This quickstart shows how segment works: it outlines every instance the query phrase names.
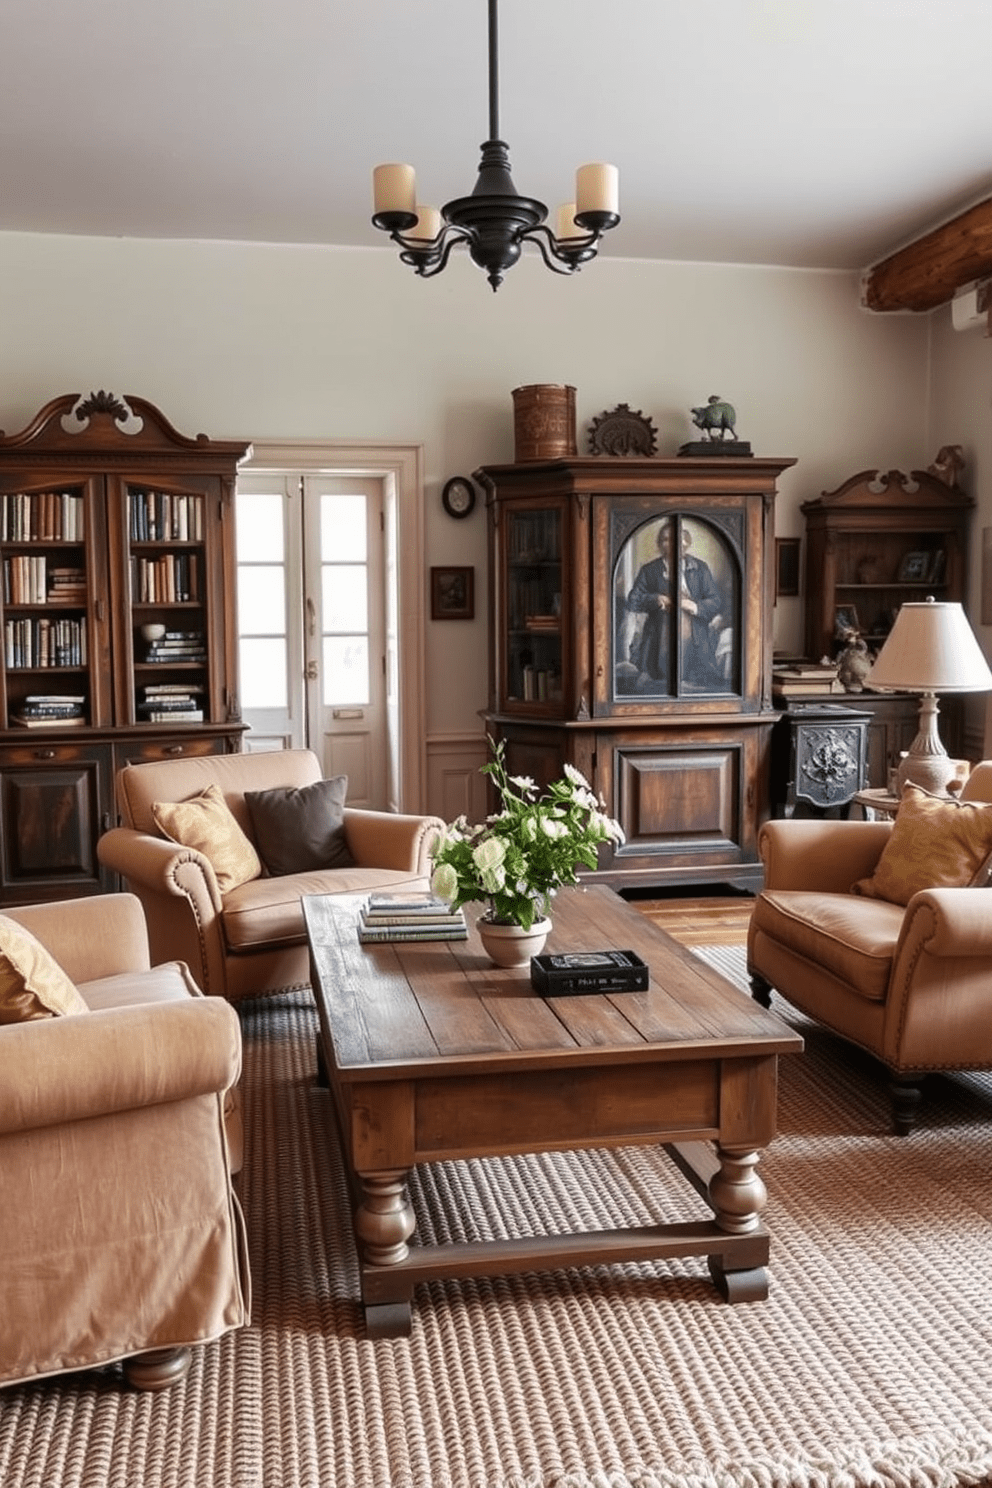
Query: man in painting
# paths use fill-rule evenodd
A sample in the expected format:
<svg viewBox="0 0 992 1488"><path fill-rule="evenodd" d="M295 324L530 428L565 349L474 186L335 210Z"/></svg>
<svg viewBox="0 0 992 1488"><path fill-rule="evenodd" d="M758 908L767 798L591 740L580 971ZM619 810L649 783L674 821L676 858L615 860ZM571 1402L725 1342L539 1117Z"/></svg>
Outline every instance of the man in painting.
<svg viewBox="0 0 992 1488"><path fill-rule="evenodd" d="M717 661L715 620L723 609L723 599L707 563L690 553L691 535L685 524L682 528L682 553L679 576L673 576L674 521L668 517L660 523L657 537L658 557L645 564L638 573L627 597L628 612L645 614L643 628L632 645L631 660L643 678L637 690L645 690L644 681L664 682L668 678L671 643L670 619L673 606L677 603L681 630L682 675L685 681L700 688L726 689L726 681Z"/></svg>

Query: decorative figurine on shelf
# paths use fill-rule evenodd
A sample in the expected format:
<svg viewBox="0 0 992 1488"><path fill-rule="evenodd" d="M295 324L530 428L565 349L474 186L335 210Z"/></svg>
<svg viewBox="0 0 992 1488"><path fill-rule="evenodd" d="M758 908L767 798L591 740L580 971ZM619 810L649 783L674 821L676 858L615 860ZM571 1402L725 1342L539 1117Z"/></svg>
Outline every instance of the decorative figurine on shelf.
<svg viewBox="0 0 992 1488"><path fill-rule="evenodd" d="M714 454L751 455L750 442L738 440L736 433L736 411L732 404L723 400L717 395L710 395L705 406L690 408L692 423L702 432L702 438L683 445L679 450L679 455L709 455Z"/></svg>
<svg viewBox="0 0 992 1488"><path fill-rule="evenodd" d="M612 411L605 411L592 420L589 432L589 450L591 454L618 457L641 456L650 458L656 451L656 431L651 419L640 412L631 410L627 403L620 403Z"/></svg>
<svg viewBox="0 0 992 1488"><path fill-rule="evenodd" d="M857 693L864 690L864 681L873 664L874 658L862 636L856 630L845 629L839 634L843 645L837 657L837 676L846 692Z"/></svg>
<svg viewBox="0 0 992 1488"><path fill-rule="evenodd" d="M944 482L949 486L957 486L958 478L965 466L965 462L961 445L947 445L940 448L934 461L928 468L928 472Z"/></svg>

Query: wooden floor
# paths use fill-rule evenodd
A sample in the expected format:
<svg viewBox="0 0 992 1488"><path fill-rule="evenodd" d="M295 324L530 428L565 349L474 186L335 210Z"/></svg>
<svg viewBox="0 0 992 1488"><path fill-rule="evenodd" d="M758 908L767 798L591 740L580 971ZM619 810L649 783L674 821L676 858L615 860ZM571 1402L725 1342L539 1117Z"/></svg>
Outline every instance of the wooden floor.
<svg viewBox="0 0 992 1488"><path fill-rule="evenodd" d="M753 900L743 895L732 894L726 896L718 895L696 898L685 898L631 899L631 905L684 945L745 945Z"/></svg>

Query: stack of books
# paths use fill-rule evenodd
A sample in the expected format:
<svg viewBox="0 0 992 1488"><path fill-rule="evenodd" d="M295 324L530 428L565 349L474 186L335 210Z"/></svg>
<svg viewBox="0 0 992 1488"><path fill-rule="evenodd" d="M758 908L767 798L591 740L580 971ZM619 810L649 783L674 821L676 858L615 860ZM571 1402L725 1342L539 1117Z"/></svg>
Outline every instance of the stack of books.
<svg viewBox="0 0 992 1488"><path fill-rule="evenodd" d="M161 638L149 644L145 660L151 664L200 662L206 659L205 641L201 631L167 631Z"/></svg>
<svg viewBox="0 0 992 1488"><path fill-rule="evenodd" d="M26 727L53 727L82 726L85 721L84 711L85 697L80 695L44 694L27 696L18 709L10 714L13 720Z"/></svg>
<svg viewBox="0 0 992 1488"><path fill-rule="evenodd" d="M151 722L160 723L183 722L202 722L204 717L202 702L203 686L199 684L169 683L145 685L143 700L138 703L138 712Z"/></svg>
<svg viewBox="0 0 992 1488"><path fill-rule="evenodd" d="M813 696L844 692L843 684L838 680L836 664L800 661L784 664L776 661L773 665L772 682L773 693L786 697Z"/></svg>
<svg viewBox="0 0 992 1488"><path fill-rule="evenodd" d="M467 925L461 908L454 910L448 902L426 892L395 892L381 891L372 893L360 912L358 926L358 938L361 943L400 941L461 940L467 939Z"/></svg>

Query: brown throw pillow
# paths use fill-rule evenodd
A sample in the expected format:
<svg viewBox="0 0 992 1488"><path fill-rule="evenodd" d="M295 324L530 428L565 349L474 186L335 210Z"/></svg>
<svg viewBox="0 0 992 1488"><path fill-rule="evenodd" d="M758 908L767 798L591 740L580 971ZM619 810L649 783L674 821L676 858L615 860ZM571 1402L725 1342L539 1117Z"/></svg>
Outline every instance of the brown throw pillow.
<svg viewBox="0 0 992 1488"><path fill-rule="evenodd" d="M914 785L905 786L892 831L872 876L856 881L851 891L904 906L920 889L988 884L989 858L992 853L992 804L937 797Z"/></svg>
<svg viewBox="0 0 992 1488"><path fill-rule="evenodd" d="M212 783L197 795L178 803L154 802L150 810L160 830L170 840L201 852L212 864L221 896L261 875L262 866L253 844L242 830L226 803L219 787Z"/></svg>
<svg viewBox="0 0 992 1488"><path fill-rule="evenodd" d="M342 868L354 865L354 859L348 849L343 822L348 776L339 776L296 788L286 787L246 793L245 797L260 855L269 873L275 876L326 868Z"/></svg>
<svg viewBox="0 0 992 1488"><path fill-rule="evenodd" d="M57 962L35 936L18 922L0 914L0 1025L89 1012L88 1007L75 986Z"/></svg>

